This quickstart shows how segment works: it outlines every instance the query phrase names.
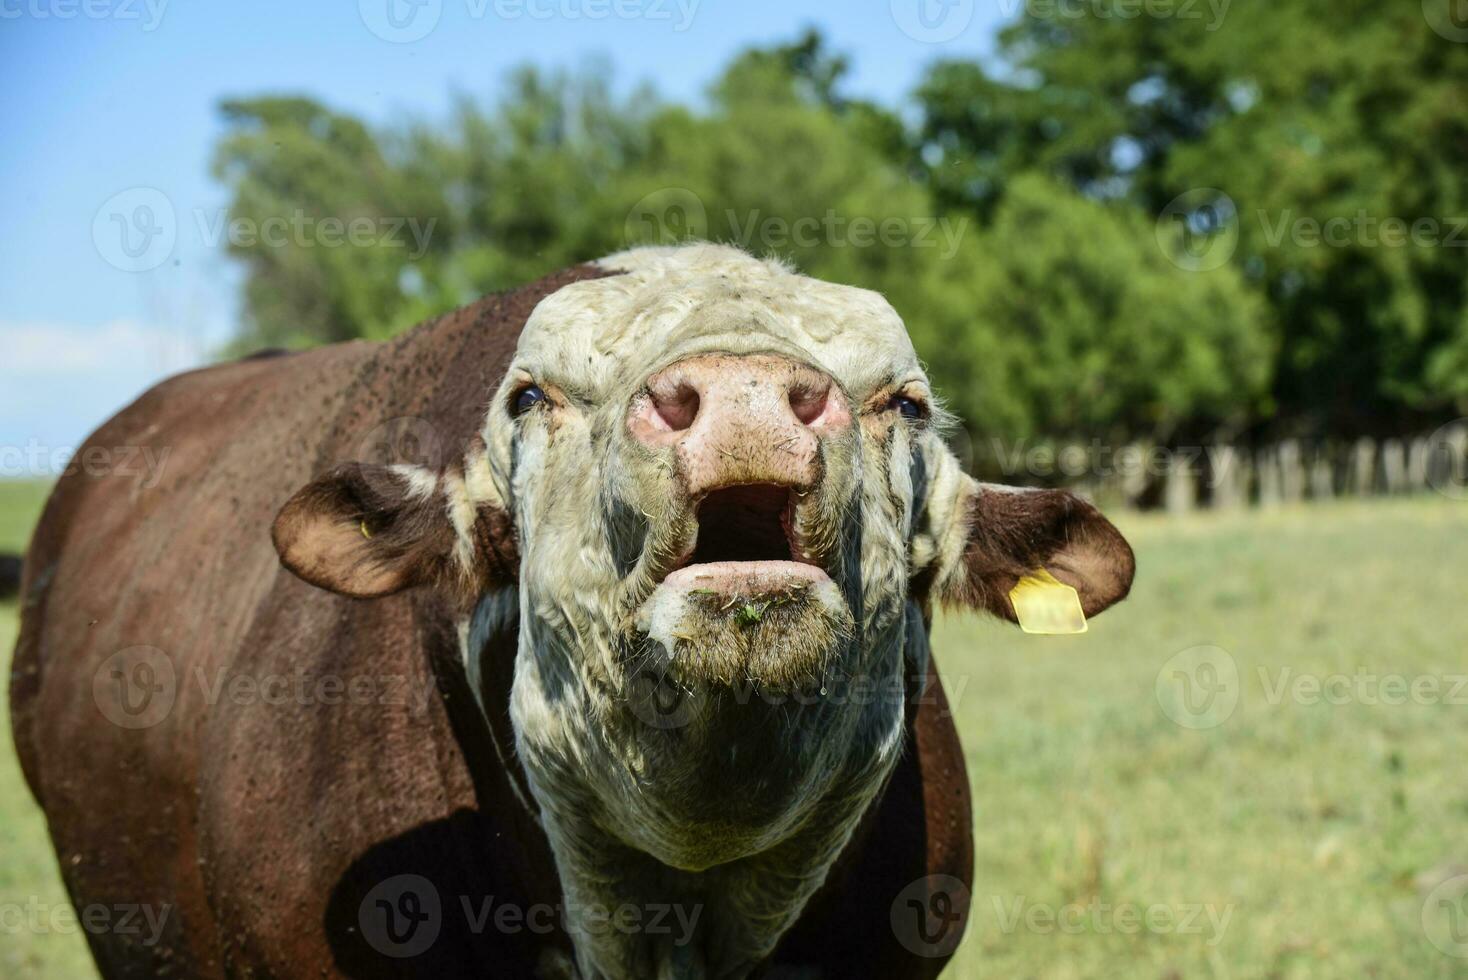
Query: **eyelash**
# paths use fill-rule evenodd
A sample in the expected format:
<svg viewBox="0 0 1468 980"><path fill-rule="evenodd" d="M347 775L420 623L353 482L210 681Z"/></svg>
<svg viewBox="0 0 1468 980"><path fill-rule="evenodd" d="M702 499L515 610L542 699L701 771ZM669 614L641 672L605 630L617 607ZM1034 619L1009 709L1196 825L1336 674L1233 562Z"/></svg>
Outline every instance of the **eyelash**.
<svg viewBox="0 0 1468 980"><path fill-rule="evenodd" d="M919 422L925 420L928 416L927 408L922 402L904 395L898 394L892 396L888 403L888 408L898 412L903 418L913 422Z"/></svg>
<svg viewBox="0 0 1468 980"><path fill-rule="evenodd" d="M538 385L530 384L517 390L510 400L509 411L512 417L519 418L539 405L548 403L548 396ZM527 395L533 396L529 402L524 401Z"/></svg>

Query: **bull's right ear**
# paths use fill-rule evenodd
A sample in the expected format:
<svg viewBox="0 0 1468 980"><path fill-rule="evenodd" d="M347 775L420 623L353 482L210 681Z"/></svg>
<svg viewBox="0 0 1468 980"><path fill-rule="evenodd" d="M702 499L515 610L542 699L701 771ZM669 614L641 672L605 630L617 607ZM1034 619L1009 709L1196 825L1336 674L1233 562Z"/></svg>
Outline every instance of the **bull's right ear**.
<svg viewBox="0 0 1468 980"><path fill-rule="evenodd" d="M489 588L513 581L515 570L513 535L508 518L498 507L477 506L468 499L463 478L453 471L439 474L418 466L350 463L338 467L295 493L279 512L271 534L282 564L304 581L336 593L359 598L375 598L420 585L435 586L470 600Z"/></svg>
<svg viewBox="0 0 1468 980"><path fill-rule="evenodd" d="M948 449L934 446L925 456L928 481L926 544L914 554L923 560L918 570L930 581L928 596L943 603L984 610L1011 621L1019 620L1010 593L1022 579L1044 572L1076 591L1085 617L1094 616L1127 596L1136 570L1133 552L1121 533L1090 503L1065 490L1025 489L978 482L963 472Z"/></svg>
<svg viewBox="0 0 1468 980"><path fill-rule="evenodd" d="M1075 589L1086 618L1094 616L1127 597L1135 572L1135 557L1125 538L1094 506L1067 490L1018 488L966 480L960 514L962 551L958 564L949 572L942 597L951 603L984 609L1011 621L1019 620L1010 594L1021 579L1042 571Z"/></svg>

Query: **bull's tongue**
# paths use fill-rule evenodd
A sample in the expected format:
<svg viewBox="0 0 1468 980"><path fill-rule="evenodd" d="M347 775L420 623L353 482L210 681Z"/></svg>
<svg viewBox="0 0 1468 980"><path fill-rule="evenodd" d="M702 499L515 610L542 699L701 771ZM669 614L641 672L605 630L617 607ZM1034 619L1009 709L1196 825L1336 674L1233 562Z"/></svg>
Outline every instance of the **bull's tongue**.
<svg viewBox="0 0 1468 980"><path fill-rule="evenodd" d="M720 595L753 597L783 592L829 581L825 572L817 566L793 561L763 560L759 561L722 561L692 564L670 573L663 582L664 586L678 591L715 593Z"/></svg>

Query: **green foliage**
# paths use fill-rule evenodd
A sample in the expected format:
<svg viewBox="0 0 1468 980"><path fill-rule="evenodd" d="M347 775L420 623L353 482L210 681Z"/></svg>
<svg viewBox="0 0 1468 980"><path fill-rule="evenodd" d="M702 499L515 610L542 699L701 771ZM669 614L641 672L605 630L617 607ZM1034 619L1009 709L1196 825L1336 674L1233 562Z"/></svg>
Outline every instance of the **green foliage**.
<svg viewBox="0 0 1468 980"><path fill-rule="evenodd" d="M1164 442L1188 427L1239 427L1266 390L1271 351L1262 302L1230 268L1201 275L1180 271L1156 245L1149 224L1133 208L1092 202L1051 181L1028 174L1014 180L986 230L967 239L955 262L936 264L903 304L919 348L944 353L931 364L954 408L978 435L1002 439L1076 438L1114 441L1140 435Z"/></svg>
<svg viewBox="0 0 1468 980"><path fill-rule="evenodd" d="M264 99L227 103L223 111L232 128L216 153L215 173L235 190L230 216L262 228L271 217L304 214L310 221L368 219L373 229L366 244L325 244L308 234L279 244L258 240L230 246L247 263L246 325L238 346L303 345L361 337L384 337L429 316L605 252L616 244L622 215L607 188L643 149L647 124L634 109L609 103L601 76L547 78L529 69L515 76L512 94L492 111L462 97L444 132L418 125L379 134L306 99Z"/></svg>
<svg viewBox="0 0 1468 980"><path fill-rule="evenodd" d="M1307 240L1299 219L1436 217L1441 238L1468 207L1461 161L1468 134L1460 99L1468 84L1468 49L1433 34L1418 10L1320 0L1188 5L1195 17L1125 16L1103 4L1035 4L1001 36L999 73L970 62L936 63L916 91L916 115L846 96L846 61L815 32L735 58L698 108L665 103L646 90L616 101L604 66L574 76L523 70L496 105L461 97L447 122L372 128L306 99L268 98L227 103L215 171L235 192L230 216L260 225L275 216L374 221L380 233L361 246L232 242L247 270L242 348L383 337L425 318L556 269L643 242L706 238L785 257L810 274L880 290L895 303L948 399L980 434L1006 438L1205 439L1274 430L1344 435L1417 426L1468 407L1468 293L1461 248L1382 245L1368 228L1340 246ZM1180 195L1207 186L1225 191L1237 210L1220 212L1237 234L1237 250L1222 268L1189 272L1167 258L1181 233L1159 215ZM1181 216L1196 225L1196 201Z"/></svg>
<svg viewBox="0 0 1468 980"><path fill-rule="evenodd" d="M313 230L331 235L325 222L379 221L385 217L407 215L441 218L447 210L441 187L413 182L411 172L388 158L378 140L359 122L301 98L263 98L225 103L222 110L231 130L216 152L215 173L235 190L229 218L249 231L230 235L230 251L244 260L248 273L245 286L246 333L252 345L297 345L380 335L398 324L407 304L398 285L404 250L386 247L375 234L365 245L323 245ZM310 224L314 233L304 236L282 228L280 223ZM276 246L266 239L272 220L278 233Z"/></svg>
<svg viewBox="0 0 1468 980"><path fill-rule="evenodd" d="M1458 248L1445 242L1468 214L1468 182L1461 165L1468 143L1463 94L1468 88L1468 45L1450 42L1432 29L1420 3L1385 4L1369 0L1236 0L1228 5L1190 4L1191 16L1137 16L1135 3L1038 4L1002 34L1000 48L1007 70L1000 80L973 64L944 64L933 69L919 93L924 109L923 139L933 184L945 198L984 214L1015 173L1036 168L1092 197L1126 199L1154 216L1190 189L1218 188L1237 205L1239 244L1231 264L1247 272L1271 307L1281 334L1271 380L1282 428L1314 433L1397 430L1468 408L1464 274L1468 229L1460 230ZM1436 222L1431 241L1391 244L1381 227L1389 219ZM1336 220L1334 244L1312 230Z"/></svg>
<svg viewBox="0 0 1468 980"><path fill-rule="evenodd" d="M43 508L51 489L50 482L37 480L0 480L0 552L23 554L28 546L30 534Z"/></svg>

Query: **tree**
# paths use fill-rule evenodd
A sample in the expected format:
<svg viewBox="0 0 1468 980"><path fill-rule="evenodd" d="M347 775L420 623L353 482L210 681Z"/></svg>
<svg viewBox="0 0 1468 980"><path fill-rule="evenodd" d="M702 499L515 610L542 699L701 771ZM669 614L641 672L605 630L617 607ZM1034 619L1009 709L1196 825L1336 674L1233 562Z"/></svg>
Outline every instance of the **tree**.
<svg viewBox="0 0 1468 980"><path fill-rule="evenodd" d="M1275 431L1313 433L1399 432L1468 409L1463 261L1468 251L1443 244L1459 216L1468 214L1468 179L1460 165L1468 146L1468 48L1435 33L1419 4L1382 4L1367 0L1235 0L1223 16L1197 4L1194 17L1138 16L1136 4L1038 5L1001 35L1004 72L997 79L972 64L936 67L921 89L929 178L945 197L980 214L994 207L1006 179L1031 168L1051 175L1095 199L1126 199L1159 216L1181 195L1215 187L1231 199L1239 245L1232 259L1267 300L1279 335L1272 384ZM1431 224L1420 243L1386 244L1381 235L1389 218ZM1333 243L1320 239L1327 222L1337 232Z"/></svg>
<svg viewBox="0 0 1468 980"><path fill-rule="evenodd" d="M1237 430L1249 419L1267 390L1272 354L1263 303L1232 269L1194 276L1176 267L1155 245L1149 223L1131 207L1089 201L1060 183L1031 175L1013 179L989 227L965 240L955 261L930 265L928 275L908 290L902 302L919 349L944 353L930 364L952 407L967 421L981 465L996 439L1002 444L1099 440L1114 446L1136 438L1160 443Z"/></svg>
<svg viewBox="0 0 1468 980"><path fill-rule="evenodd" d="M231 102L215 167L235 191L234 216L261 222L284 212L412 220L432 231L417 253L379 241L362 248L324 248L310 242L240 244L234 249L247 265L245 345L381 337L493 291L641 242L706 238L789 259L807 274L879 290L902 312L937 385L982 437L1165 439L1243 426L1257 410L1273 364L1266 308L1231 268L1194 276L1169 263L1144 212L1128 202L1097 203L1069 184L1015 169L1037 127L1018 119L1028 96L1009 91L967 135L947 140L945 153L992 132L1006 142L989 160L929 173L918 161L937 124L914 134L887 108L851 98L842 90L846 66L815 34L791 44L746 52L716 81L704 110L662 103L648 93L614 103L604 70L573 76L520 72L506 98L491 107L463 97L446 127L400 126L378 132L306 99ZM954 69L960 83L979 76Z"/></svg>

